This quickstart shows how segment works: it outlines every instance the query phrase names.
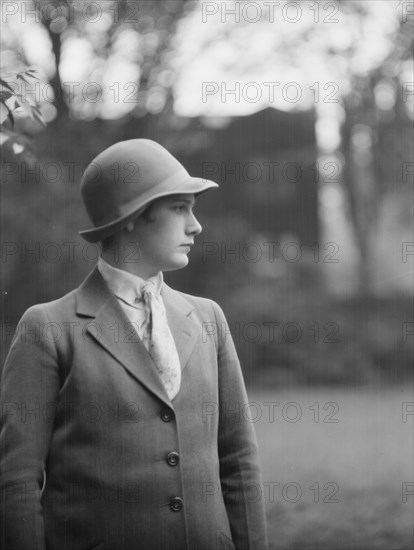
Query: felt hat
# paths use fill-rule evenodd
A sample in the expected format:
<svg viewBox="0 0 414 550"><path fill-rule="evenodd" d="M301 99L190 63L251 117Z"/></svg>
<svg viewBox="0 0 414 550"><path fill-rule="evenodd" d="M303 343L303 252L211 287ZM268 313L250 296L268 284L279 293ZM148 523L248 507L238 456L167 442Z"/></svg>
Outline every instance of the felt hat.
<svg viewBox="0 0 414 550"><path fill-rule="evenodd" d="M196 194L218 187L216 183L202 178L192 177L177 159L158 143L147 139L133 139L114 144L98 155L88 166L83 174L80 186L83 202L94 227L78 232L88 242L96 242L106 238L118 231L131 219L139 215L154 199L174 194Z"/></svg>

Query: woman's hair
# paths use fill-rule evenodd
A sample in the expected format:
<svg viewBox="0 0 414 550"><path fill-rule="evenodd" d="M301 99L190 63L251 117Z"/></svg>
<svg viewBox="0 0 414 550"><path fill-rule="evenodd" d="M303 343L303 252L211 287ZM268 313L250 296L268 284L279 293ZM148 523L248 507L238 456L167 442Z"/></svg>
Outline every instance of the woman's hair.
<svg viewBox="0 0 414 550"><path fill-rule="evenodd" d="M113 249L116 245L118 240L117 236L118 232L102 240L101 242L102 252L109 249ZM157 200L152 201L138 217L142 217L147 223L151 223L155 221L155 218L152 217L151 214L153 207ZM135 220L136 218L133 214L131 217L127 218L123 221L122 228L123 228L130 222Z"/></svg>

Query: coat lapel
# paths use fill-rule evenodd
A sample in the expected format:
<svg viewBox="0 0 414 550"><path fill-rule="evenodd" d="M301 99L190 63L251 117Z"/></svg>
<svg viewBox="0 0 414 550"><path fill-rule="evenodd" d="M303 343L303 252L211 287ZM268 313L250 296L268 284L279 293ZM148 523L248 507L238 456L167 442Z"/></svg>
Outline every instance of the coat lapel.
<svg viewBox="0 0 414 550"><path fill-rule="evenodd" d="M129 320L118 303L117 299L112 295L97 268L95 268L77 290L76 300L77 314L95 320L90 322L87 330L89 335L129 371L131 375L144 385L156 396L171 406L171 402L167 394L153 362L148 352L137 334L133 331ZM177 349L180 359L181 369L185 368L195 344L201 333L201 327L188 317L195 308L178 293L164 283L162 289L162 295L166 309L167 318Z"/></svg>
<svg viewBox="0 0 414 550"><path fill-rule="evenodd" d="M178 292L172 289L167 284L163 283L161 294L165 305L168 324L172 333L177 349L178 354L180 358L181 369L184 370L196 343L199 339L201 335L202 329L199 323L195 322L191 317L192 312L196 308L191 304Z"/></svg>

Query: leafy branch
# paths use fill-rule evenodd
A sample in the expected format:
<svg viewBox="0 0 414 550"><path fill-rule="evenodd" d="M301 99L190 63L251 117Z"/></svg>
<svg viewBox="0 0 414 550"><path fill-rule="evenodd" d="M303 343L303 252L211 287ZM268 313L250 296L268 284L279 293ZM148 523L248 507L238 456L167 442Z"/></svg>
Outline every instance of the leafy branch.
<svg viewBox="0 0 414 550"><path fill-rule="evenodd" d="M8 120L13 128L15 122L13 113L18 110L22 111L33 120L34 119L41 123L45 127L46 123L39 108L36 104L31 104L22 94L18 93L13 85L5 80L4 78L0 77L0 125L3 125L6 120ZM28 69L15 75L16 80L31 84L33 80L38 80L36 69Z"/></svg>

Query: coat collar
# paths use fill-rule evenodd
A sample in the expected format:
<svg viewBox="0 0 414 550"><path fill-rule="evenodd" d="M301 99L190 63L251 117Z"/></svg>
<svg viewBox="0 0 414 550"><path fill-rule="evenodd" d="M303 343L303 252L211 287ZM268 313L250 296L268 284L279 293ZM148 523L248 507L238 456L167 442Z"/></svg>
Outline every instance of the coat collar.
<svg viewBox="0 0 414 550"><path fill-rule="evenodd" d="M76 311L79 316L94 319L85 330L109 353L128 370L130 374L171 407L170 401L152 360L141 340L132 328L129 320L115 297L109 290L97 267L95 268L78 288L76 295ZM186 367L189 358L197 341L201 334L201 327L191 315L195 308L180 293L170 288L164 281L161 293L165 305L167 318L177 349L182 370Z"/></svg>

